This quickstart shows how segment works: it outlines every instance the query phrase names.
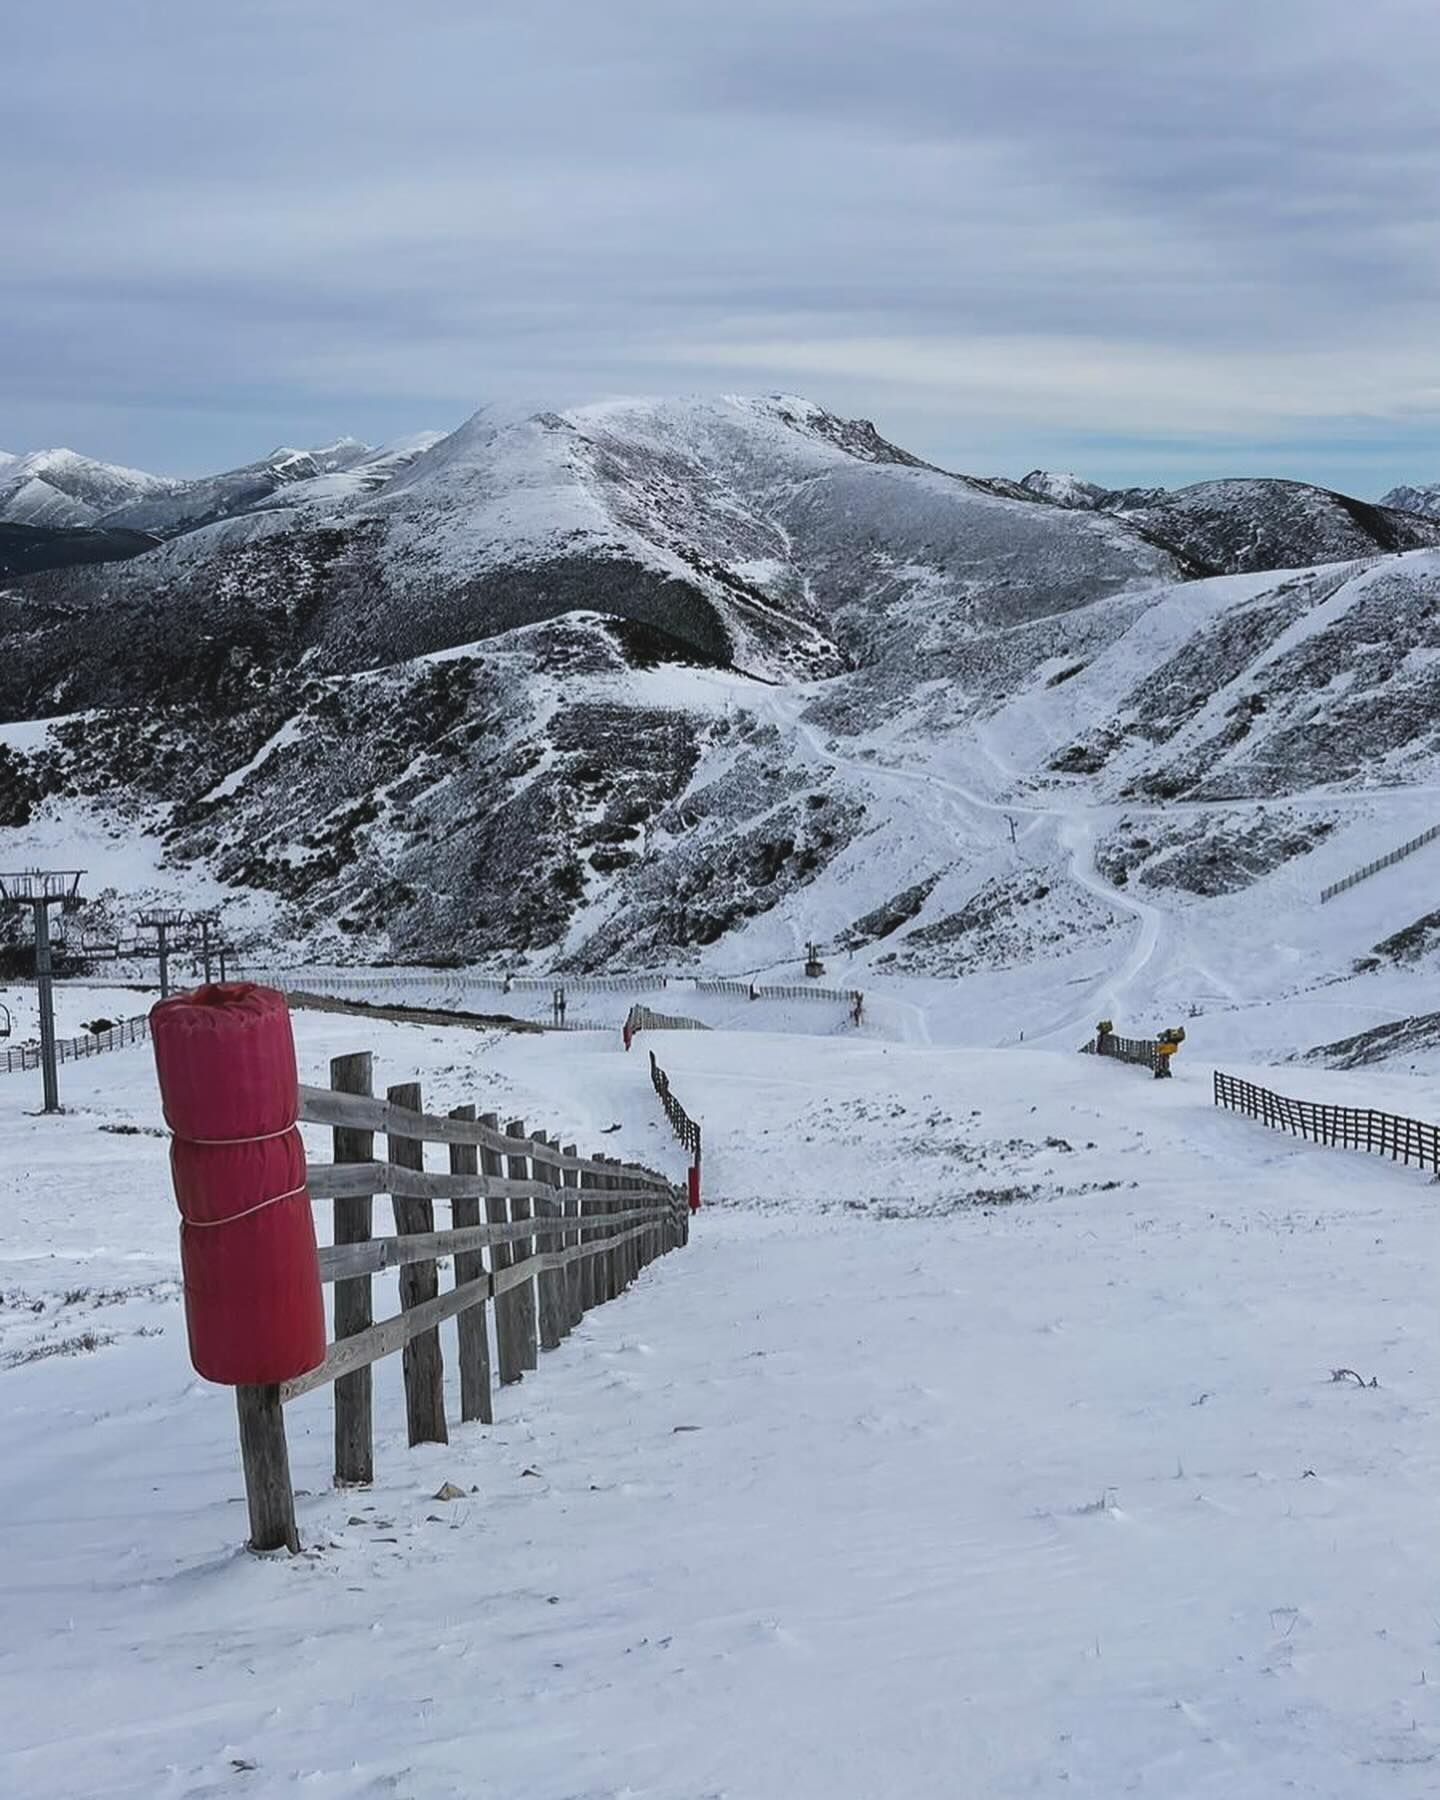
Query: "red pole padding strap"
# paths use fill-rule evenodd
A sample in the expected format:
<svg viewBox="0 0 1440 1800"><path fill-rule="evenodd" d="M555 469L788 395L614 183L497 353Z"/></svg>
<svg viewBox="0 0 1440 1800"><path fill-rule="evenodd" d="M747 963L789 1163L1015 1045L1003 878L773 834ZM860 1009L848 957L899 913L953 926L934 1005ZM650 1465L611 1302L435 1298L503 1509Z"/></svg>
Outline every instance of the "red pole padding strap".
<svg viewBox="0 0 1440 1800"><path fill-rule="evenodd" d="M700 1169L698 1165L692 1165L688 1172L688 1193L689 1205L691 1212L698 1212L701 1203L700 1188Z"/></svg>
<svg viewBox="0 0 1440 1800"><path fill-rule="evenodd" d="M205 1379L228 1385L279 1383L305 1373L325 1359L326 1325L304 1151L297 1128L298 1081L292 1028L285 997L274 990L247 983L211 985L160 1003L150 1013L154 1053L166 1122L172 1131L172 1180L181 1218L181 1250L187 1323L192 1364Z"/></svg>

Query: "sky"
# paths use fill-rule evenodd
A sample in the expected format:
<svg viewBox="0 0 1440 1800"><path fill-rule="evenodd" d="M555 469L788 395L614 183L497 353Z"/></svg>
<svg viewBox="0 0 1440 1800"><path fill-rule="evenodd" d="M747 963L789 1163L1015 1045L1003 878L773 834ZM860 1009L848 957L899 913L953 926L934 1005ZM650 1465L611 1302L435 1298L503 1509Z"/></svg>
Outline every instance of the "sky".
<svg viewBox="0 0 1440 1800"><path fill-rule="evenodd" d="M1113 484L1287 473L1367 495L1440 476L1440 14L1433 0L669 0L85 0L6 9L0 109L0 446L12 452L58 444L165 473L205 473L290 444L451 428L485 401L561 407L620 394L792 391L876 423L886 435L948 467L984 474L1065 467Z"/></svg>

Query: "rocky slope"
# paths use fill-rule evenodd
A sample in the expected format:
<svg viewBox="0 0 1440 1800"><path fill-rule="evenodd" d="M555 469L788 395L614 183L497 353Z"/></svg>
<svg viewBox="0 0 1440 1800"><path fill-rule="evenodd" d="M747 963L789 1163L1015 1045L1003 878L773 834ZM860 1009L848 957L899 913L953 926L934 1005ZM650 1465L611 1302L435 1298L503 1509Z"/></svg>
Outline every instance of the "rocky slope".
<svg viewBox="0 0 1440 1800"><path fill-rule="evenodd" d="M584 969L693 961L767 967L816 934L869 966L983 981L995 970L1047 967L1057 992L1158 909L1253 935L1269 897L1299 880L1307 893L1355 863L1369 790L1433 781L1440 747L1440 551L1381 557L1362 517L1295 484L1215 484L1127 509L1066 506L1019 487L952 476L807 402L769 399L616 404L534 415L481 413L444 441L402 449L387 469L359 445L254 466L262 493L226 516L183 527L237 490L175 491L126 507L173 537L127 562L21 574L0 592L0 851L28 861L79 844L116 920L137 893L177 896L218 882L256 931L323 956L507 959ZM1227 558L1286 556L1303 572L1196 577L1240 519ZM1380 929L1346 952L1316 948L1313 966L1347 971ZM1313 566L1358 540L1355 559Z"/></svg>
<svg viewBox="0 0 1440 1800"><path fill-rule="evenodd" d="M152 499L170 492L176 484L169 479L94 460L64 448L39 451L22 455L0 454L0 522L49 529L90 527L105 522L108 515L127 504Z"/></svg>
<svg viewBox="0 0 1440 1800"><path fill-rule="evenodd" d="M1208 574L1291 568L1367 555L1431 547L1439 543L1440 506L1423 504L1427 489L1397 489L1375 504L1306 483L1271 479L1239 479L1203 483L1176 490L1148 489L1107 490L1076 476L1036 470L1025 477L1022 485L1037 497L1068 508L1109 513L1123 518Z"/></svg>
<svg viewBox="0 0 1440 1800"><path fill-rule="evenodd" d="M1404 485L1394 488L1384 495L1378 503L1382 507L1404 511L1440 519L1440 483L1416 486Z"/></svg>
<svg viewBox="0 0 1440 1800"><path fill-rule="evenodd" d="M141 704L158 684L191 694L229 689L245 674L303 659L319 672L341 672L422 655L577 610L607 611L668 634L695 653L769 677L826 676L885 651L894 612L929 616L938 642L956 619L1014 622L1184 574L1186 566L1125 523L1017 500L919 463L861 422L842 421L802 401L626 403L520 417L482 412L368 493L352 487L326 504L253 508L185 533L132 562L35 574L11 587L0 689L0 716L22 717L101 704ZM133 525L164 526L176 498L124 513Z"/></svg>

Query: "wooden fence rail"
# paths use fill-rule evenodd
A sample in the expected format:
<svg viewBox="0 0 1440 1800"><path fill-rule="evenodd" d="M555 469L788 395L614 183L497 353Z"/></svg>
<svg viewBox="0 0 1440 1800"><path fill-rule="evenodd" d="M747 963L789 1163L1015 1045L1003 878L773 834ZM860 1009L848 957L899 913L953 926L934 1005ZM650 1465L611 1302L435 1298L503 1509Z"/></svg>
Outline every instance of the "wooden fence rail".
<svg viewBox="0 0 1440 1800"><path fill-rule="evenodd" d="M514 1384L538 1364L538 1350L557 1348L590 1308L620 1296L649 1262L688 1241L689 1215L684 1191L653 1170L560 1145L551 1135L462 1106L444 1117L425 1113L418 1083L391 1087L384 1098L373 1094L372 1058L367 1052L333 1061L330 1088L300 1087L299 1120L332 1128L332 1160L307 1163L307 1186L312 1200L334 1202L333 1244L319 1251L320 1279L334 1288L334 1337L320 1366L281 1385L236 1389L253 1548L299 1548L282 1409L286 1403L327 1384L334 1385L334 1481L338 1487L373 1480L373 1363L401 1351L410 1443L448 1441L440 1325L457 1319L461 1420L491 1422L493 1378L487 1310L492 1309L498 1383ZM398 1270L400 1312L376 1322L371 1280L388 1269ZM373 1236L373 1200L389 1194L395 1217L394 1235ZM448 1148L448 1169L424 1168L426 1144ZM436 1229L435 1201L451 1203L453 1225ZM453 1257L453 1285L441 1289L440 1262ZM376 1134L386 1137L384 1160L376 1156Z"/></svg>
<svg viewBox="0 0 1440 1800"><path fill-rule="evenodd" d="M630 1007L625 1023L625 1029L632 1035L643 1030L684 1030L707 1031L712 1029L703 1022L689 1017L659 1013L637 1003Z"/></svg>
<svg viewBox="0 0 1440 1800"><path fill-rule="evenodd" d="M1174 1037L1151 1040L1122 1037L1102 1025L1097 1031L1095 1037L1080 1046L1081 1053L1101 1055L1149 1068L1157 1079L1171 1077L1170 1063L1177 1046Z"/></svg>
<svg viewBox="0 0 1440 1800"><path fill-rule="evenodd" d="M1217 1070L1214 1075L1214 1104L1256 1119L1265 1125L1325 1145L1355 1149L1418 1165L1440 1175L1440 1128L1426 1122L1373 1110L1332 1105L1289 1098Z"/></svg>
<svg viewBox="0 0 1440 1800"><path fill-rule="evenodd" d="M1355 870L1340 880L1321 890L1319 900L1323 904L1388 867L1392 866L1440 837L1440 825L1436 825L1385 855Z"/></svg>
<svg viewBox="0 0 1440 1800"><path fill-rule="evenodd" d="M248 965L236 969L236 977L257 981L286 992L302 989L342 988L348 991L376 990L399 991L439 987L480 989L491 992L551 993L555 990L589 993L617 993L651 991L669 986L669 975L514 977L482 974L468 969L403 970L354 968L325 973L302 967L280 969Z"/></svg>
<svg viewBox="0 0 1440 1800"><path fill-rule="evenodd" d="M808 982L804 984L780 985L755 985L750 988L751 999L770 1000L807 1000L843 1004L854 1010L863 1005L863 994L857 990L836 990Z"/></svg>
<svg viewBox="0 0 1440 1800"><path fill-rule="evenodd" d="M149 1018L144 1016L122 1021L102 1032L81 1034L67 1039L56 1040L57 1061L62 1063L80 1060L149 1039ZM41 1065L41 1050L38 1044L20 1046L0 1053L0 1075L38 1069Z"/></svg>
<svg viewBox="0 0 1440 1800"><path fill-rule="evenodd" d="M650 1067L652 1083L676 1137L691 1154L694 1168L698 1169L701 1162L701 1128L698 1122L692 1120L670 1087L669 1077L658 1063L655 1053L650 1052Z"/></svg>

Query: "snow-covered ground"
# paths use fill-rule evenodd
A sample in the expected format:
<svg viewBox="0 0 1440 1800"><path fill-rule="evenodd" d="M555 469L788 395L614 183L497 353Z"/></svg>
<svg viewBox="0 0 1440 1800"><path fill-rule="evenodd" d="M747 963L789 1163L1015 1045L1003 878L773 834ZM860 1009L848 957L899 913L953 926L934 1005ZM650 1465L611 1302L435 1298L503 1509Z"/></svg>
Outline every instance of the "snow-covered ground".
<svg viewBox="0 0 1440 1800"><path fill-rule="evenodd" d="M1288 1140L1210 1108L1207 1046L1187 1044L1173 1082L1055 1050L968 1050L845 1034L800 1036L733 1029L647 1037L706 1130L706 1203L687 1250L664 1259L497 1402L494 1428L454 1426L449 1447L405 1448L398 1365L377 1368L377 1487L331 1492L328 1394L306 1397L288 1415L305 1553L298 1561L248 1557L231 1400L189 1372L176 1280L174 1215L148 1051L128 1050L63 1070L65 1117L36 1119L36 1077L0 1081L0 1579L9 1604L0 1653L0 1791L34 1800L211 1796L732 1800L1068 1794L1415 1800L1435 1792L1440 1746L1434 1499L1440 1472L1432 1187L1417 1172ZM463 1100L680 1171L638 1052L626 1057L613 1034L528 1037L298 1013L302 1076L321 1080L330 1055L372 1047L380 1085L419 1073L437 1110ZM1347 1075L1264 1070L1284 1090L1429 1115L1430 1087L1402 1075Z"/></svg>

